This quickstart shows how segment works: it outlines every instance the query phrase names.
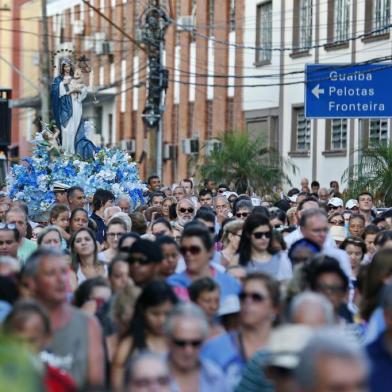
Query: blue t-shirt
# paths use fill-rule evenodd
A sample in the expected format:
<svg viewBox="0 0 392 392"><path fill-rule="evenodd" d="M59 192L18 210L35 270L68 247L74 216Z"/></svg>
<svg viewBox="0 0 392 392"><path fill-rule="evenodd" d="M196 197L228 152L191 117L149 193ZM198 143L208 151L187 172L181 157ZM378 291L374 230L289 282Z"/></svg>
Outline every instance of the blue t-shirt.
<svg viewBox="0 0 392 392"><path fill-rule="evenodd" d="M371 364L371 369L369 383L371 392L387 392L391 391L392 379L392 357L384 342L385 338L385 334L381 334L376 341L371 344L367 346L366 350Z"/></svg>
<svg viewBox="0 0 392 392"><path fill-rule="evenodd" d="M233 277L223 272L218 271L215 267L211 266L212 277L219 286L220 288L220 303L222 304L228 296L237 295L240 293L241 287L238 281ZM188 292L187 288L191 285L192 281L186 271L182 271L184 272L174 274L167 278L167 283L174 288L175 292L180 299L187 300L189 299Z"/></svg>
<svg viewBox="0 0 392 392"><path fill-rule="evenodd" d="M202 358L210 360L219 366L224 373L229 384L232 390L235 388L241 379L243 370L245 366L246 361L241 352L238 342L238 333L233 332L231 333L226 333L207 341L202 348L201 355Z"/></svg>

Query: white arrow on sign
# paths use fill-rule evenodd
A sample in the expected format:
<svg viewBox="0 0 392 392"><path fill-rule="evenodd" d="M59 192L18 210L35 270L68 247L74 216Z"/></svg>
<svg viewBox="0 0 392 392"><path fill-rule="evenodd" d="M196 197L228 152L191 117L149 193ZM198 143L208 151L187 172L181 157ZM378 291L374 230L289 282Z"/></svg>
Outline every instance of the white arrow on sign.
<svg viewBox="0 0 392 392"><path fill-rule="evenodd" d="M320 84L317 84L312 90L312 92L317 99L319 99L320 94L324 94L324 89L320 89Z"/></svg>

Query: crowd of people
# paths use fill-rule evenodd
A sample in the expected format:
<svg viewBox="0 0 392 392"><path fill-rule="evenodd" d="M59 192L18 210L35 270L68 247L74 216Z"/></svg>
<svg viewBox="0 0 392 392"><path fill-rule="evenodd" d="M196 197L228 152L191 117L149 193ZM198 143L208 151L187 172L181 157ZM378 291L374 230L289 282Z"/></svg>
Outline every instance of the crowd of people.
<svg viewBox="0 0 392 392"><path fill-rule="evenodd" d="M28 204L10 200L5 192L0 193L0 317L2 342L13 342L31 357L34 370L27 391L115 391L241 392L264 391L289 392L381 392L390 390L392 383L392 209L375 209L372 193L365 192L345 201L337 181L331 181L329 188L322 188L317 181L302 180L301 185L277 196L237 194L226 185L207 180L197 191L191 179L184 179L177 184L163 187L158 176L150 176L146 182L145 204L136 207L126 194L116 199L111 191L98 189L91 199L85 197L83 186L55 185L56 202L39 223L30 221ZM1 368L16 355L10 345L8 361L0 361ZM27 377L25 373L13 370L9 378ZM0 386L7 373L3 368L0 372Z"/></svg>

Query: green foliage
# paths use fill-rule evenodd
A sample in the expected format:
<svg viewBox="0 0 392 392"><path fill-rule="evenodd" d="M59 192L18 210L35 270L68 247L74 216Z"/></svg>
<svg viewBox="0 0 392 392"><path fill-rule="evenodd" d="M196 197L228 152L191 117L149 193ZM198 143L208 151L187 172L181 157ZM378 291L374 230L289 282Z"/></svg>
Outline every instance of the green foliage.
<svg viewBox="0 0 392 392"><path fill-rule="evenodd" d="M0 335L0 390L10 392L39 392L44 390L43 380L42 376L43 374L41 366L33 356L25 350L23 346L9 336Z"/></svg>
<svg viewBox="0 0 392 392"><path fill-rule="evenodd" d="M296 168L294 165L283 159L272 149L265 146L264 140L260 137L255 139L247 132L228 131L220 135L217 139L221 144L215 147L199 168L199 173L202 178L208 178L220 183L225 183L231 186L239 193L244 193L253 190L259 194L263 194L273 192L275 187L285 182L291 184L285 169L295 172Z"/></svg>
<svg viewBox="0 0 392 392"><path fill-rule="evenodd" d="M349 184L349 195L355 197L362 191L370 191L375 197L375 198L382 201L385 206L392 206L392 144L383 143L381 144L373 145L360 150L358 163L351 166L345 171L342 177L342 181L347 181Z"/></svg>

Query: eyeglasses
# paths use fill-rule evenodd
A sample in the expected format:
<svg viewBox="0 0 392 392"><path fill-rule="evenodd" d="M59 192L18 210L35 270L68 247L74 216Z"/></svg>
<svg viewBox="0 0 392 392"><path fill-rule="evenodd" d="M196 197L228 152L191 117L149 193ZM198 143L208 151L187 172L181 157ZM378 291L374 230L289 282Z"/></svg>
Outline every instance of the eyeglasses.
<svg viewBox="0 0 392 392"><path fill-rule="evenodd" d="M331 220L330 223L330 224L338 226L344 226L344 220L340 220L336 221L335 220Z"/></svg>
<svg viewBox="0 0 392 392"><path fill-rule="evenodd" d="M252 234L255 239L260 239L264 237L264 238L269 239L270 239L272 234L271 235L271 231L266 231L268 232L253 232Z"/></svg>
<svg viewBox="0 0 392 392"><path fill-rule="evenodd" d="M184 213L192 213L194 212L194 208L190 207L192 208L179 208L179 212Z"/></svg>
<svg viewBox="0 0 392 392"><path fill-rule="evenodd" d="M135 264L137 263L143 265L150 264L150 260L148 258L138 257L134 257L130 256L128 260L130 264Z"/></svg>
<svg viewBox="0 0 392 392"><path fill-rule="evenodd" d="M14 224L0 223L0 230L12 230L16 229L16 225Z"/></svg>
<svg viewBox="0 0 392 392"><path fill-rule="evenodd" d="M191 347L196 348L200 347L203 341L201 340L189 340L173 339L173 342L177 347L184 348L188 346L193 346Z"/></svg>
<svg viewBox="0 0 392 392"><path fill-rule="evenodd" d="M363 241L359 239L348 238L344 241L348 244L362 244L363 242Z"/></svg>
<svg viewBox="0 0 392 392"><path fill-rule="evenodd" d="M259 302L259 303L264 301L268 298L263 295L259 293L253 292L246 292L244 291L239 294L239 298L241 302L245 301L248 297L249 298L254 302Z"/></svg>
<svg viewBox="0 0 392 392"><path fill-rule="evenodd" d="M236 217L239 218L246 218L251 214L248 212L244 212L242 213L236 213Z"/></svg>
<svg viewBox="0 0 392 392"><path fill-rule="evenodd" d="M201 253L202 249L202 248L196 245L192 245L188 247L182 246L180 248L180 253L184 255L188 253L188 252L192 255L196 255Z"/></svg>
<svg viewBox="0 0 392 392"><path fill-rule="evenodd" d="M147 388L151 387L155 385L158 385L162 387L168 386L170 383L170 377L166 375L162 376L158 376L154 378L144 378L134 379L132 382L133 385L138 388Z"/></svg>
<svg viewBox="0 0 392 392"><path fill-rule="evenodd" d="M330 210L336 210L342 207L338 206L329 205L328 208Z"/></svg>

